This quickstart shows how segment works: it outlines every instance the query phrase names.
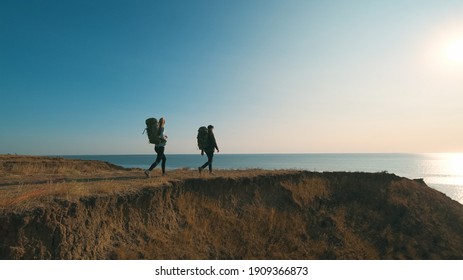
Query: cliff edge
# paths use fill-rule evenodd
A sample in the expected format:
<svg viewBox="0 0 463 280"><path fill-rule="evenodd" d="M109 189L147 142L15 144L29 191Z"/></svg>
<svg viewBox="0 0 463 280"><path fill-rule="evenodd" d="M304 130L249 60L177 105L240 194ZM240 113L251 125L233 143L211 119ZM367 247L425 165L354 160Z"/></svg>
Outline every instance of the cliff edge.
<svg viewBox="0 0 463 280"><path fill-rule="evenodd" d="M189 170L174 170L167 177L143 178L141 170L127 170L98 162L75 161L70 165L86 165L87 169L80 174L64 175L53 166L33 173L29 163L27 174L19 170L6 170L8 158L0 156L0 166L3 170L0 188L0 259L463 259L463 205L430 188L421 180L413 180L386 173L366 173L250 170L218 171L215 176L200 175ZM61 167L63 159L46 159ZM87 168L96 163L91 172Z"/></svg>

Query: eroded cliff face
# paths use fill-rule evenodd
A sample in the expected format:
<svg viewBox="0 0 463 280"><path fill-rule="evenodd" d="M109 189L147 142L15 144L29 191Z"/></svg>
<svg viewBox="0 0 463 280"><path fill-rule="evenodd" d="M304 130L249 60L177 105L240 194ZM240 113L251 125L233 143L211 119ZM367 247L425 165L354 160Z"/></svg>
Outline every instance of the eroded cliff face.
<svg viewBox="0 0 463 280"><path fill-rule="evenodd" d="M202 178L181 180L169 182L160 187L147 187L133 192L85 197L73 202L56 198L47 206L23 212L6 212L0 215L0 259L7 259L444 259L463 258L463 206L420 182L382 173L318 173L297 171L273 175L270 170L267 175L233 178Z"/></svg>

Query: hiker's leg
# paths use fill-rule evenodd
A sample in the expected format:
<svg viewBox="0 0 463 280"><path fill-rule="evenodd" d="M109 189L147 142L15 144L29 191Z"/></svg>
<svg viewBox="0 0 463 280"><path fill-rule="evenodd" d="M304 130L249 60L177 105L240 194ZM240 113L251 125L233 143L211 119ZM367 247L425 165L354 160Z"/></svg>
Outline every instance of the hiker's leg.
<svg viewBox="0 0 463 280"><path fill-rule="evenodd" d="M159 162L158 163L157 157L156 159L152 164L148 170L151 171L156 167Z"/></svg>
<svg viewBox="0 0 463 280"><path fill-rule="evenodd" d="M149 171L152 171L161 161L164 154L164 147L156 147L155 145L155 150L157 154L156 160L155 160L149 169Z"/></svg>
<svg viewBox="0 0 463 280"><path fill-rule="evenodd" d="M209 161L207 161L207 162L203 164L200 168L202 169L206 168L209 164Z"/></svg>
<svg viewBox="0 0 463 280"><path fill-rule="evenodd" d="M162 165L161 163L162 169L162 173L165 174L166 159L166 157L164 153L162 156Z"/></svg>
<svg viewBox="0 0 463 280"><path fill-rule="evenodd" d="M154 161L148 170L151 171L156 167L157 163L155 162Z"/></svg>
<svg viewBox="0 0 463 280"><path fill-rule="evenodd" d="M208 159L209 171L212 172L212 165L214 152L213 151L211 152L207 152Z"/></svg>

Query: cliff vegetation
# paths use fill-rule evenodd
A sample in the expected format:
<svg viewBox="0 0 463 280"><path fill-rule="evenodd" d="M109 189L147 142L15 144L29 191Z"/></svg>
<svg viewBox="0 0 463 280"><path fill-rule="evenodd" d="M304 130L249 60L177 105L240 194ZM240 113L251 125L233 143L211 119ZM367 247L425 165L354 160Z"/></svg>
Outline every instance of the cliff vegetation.
<svg viewBox="0 0 463 280"><path fill-rule="evenodd" d="M158 174L146 180L141 169L127 169L104 162L42 157L0 156L0 259L463 259L463 205L430 188L421 180L413 180L386 173L313 172L294 170L219 170L213 175L204 174L200 176L196 171L186 169L174 170L164 177Z"/></svg>

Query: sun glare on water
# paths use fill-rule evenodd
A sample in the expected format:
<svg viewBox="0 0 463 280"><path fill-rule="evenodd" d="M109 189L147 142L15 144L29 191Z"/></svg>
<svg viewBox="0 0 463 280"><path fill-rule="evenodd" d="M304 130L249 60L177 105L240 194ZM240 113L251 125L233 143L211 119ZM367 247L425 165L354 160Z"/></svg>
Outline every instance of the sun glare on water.
<svg viewBox="0 0 463 280"><path fill-rule="evenodd" d="M459 153L460 154L453 154L452 161L454 171L458 174L463 175L463 154Z"/></svg>
<svg viewBox="0 0 463 280"><path fill-rule="evenodd" d="M453 178L452 183L456 185L463 186L463 154L461 153L454 153L456 154L451 154L447 155L447 158L446 163L447 161L446 167L451 178Z"/></svg>

